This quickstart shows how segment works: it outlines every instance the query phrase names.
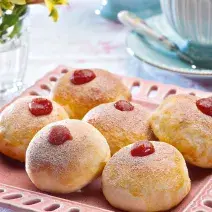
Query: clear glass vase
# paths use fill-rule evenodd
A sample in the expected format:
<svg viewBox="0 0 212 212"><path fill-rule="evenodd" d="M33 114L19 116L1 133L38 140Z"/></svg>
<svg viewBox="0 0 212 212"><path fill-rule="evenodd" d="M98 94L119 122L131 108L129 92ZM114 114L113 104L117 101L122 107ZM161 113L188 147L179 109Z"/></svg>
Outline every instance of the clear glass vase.
<svg viewBox="0 0 212 212"><path fill-rule="evenodd" d="M28 55L28 50L29 26L28 9L27 12L19 19L20 21L19 30L17 34L11 38L11 33L13 32L14 26L7 29L7 31L10 31L10 37L8 33L0 38L0 100L0 105L4 99L10 97L7 95L11 95L21 90L23 85L23 81L27 65ZM0 23L2 23L2 18L0 18Z"/></svg>

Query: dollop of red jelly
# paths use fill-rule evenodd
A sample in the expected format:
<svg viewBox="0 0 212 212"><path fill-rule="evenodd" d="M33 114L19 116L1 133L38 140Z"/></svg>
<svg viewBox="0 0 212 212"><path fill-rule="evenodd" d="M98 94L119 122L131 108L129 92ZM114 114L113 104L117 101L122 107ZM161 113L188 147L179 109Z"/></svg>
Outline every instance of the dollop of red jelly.
<svg viewBox="0 0 212 212"><path fill-rule="evenodd" d="M71 77L71 79L70 79L73 84L78 85L84 84L89 82L93 80L96 76L94 72L92 70L88 69L80 69L82 70L78 70L74 71L74 72Z"/></svg>
<svg viewBox="0 0 212 212"><path fill-rule="evenodd" d="M154 147L152 143L148 141L140 141L142 142L135 143L132 148L131 151L131 155L134 157L141 157L149 155L154 153L155 151Z"/></svg>
<svg viewBox="0 0 212 212"><path fill-rule="evenodd" d="M134 106L129 102L125 100L121 100L117 101L114 105L117 110L124 111L132 111L134 108Z"/></svg>
<svg viewBox="0 0 212 212"><path fill-rule="evenodd" d="M209 98L203 98L198 100L196 103L197 108L203 113L209 116L212 116L212 97L207 97Z"/></svg>
<svg viewBox="0 0 212 212"><path fill-rule="evenodd" d="M60 125L56 125L58 126L53 126L50 130L49 134L48 135L48 140L51 144L56 145L60 145L64 143L69 140L72 140L73 138L71 134L68 129L69 128L65 128L67 127Z"/></svg>
<svg viewBox="0 0 212 212"><path fill-rule="evenodd" d="M51 113L53 109L53 106L51 101L45 98L36 98L32 100L29 104L29 110L33 115L38 116L47 115Z"/></svg>

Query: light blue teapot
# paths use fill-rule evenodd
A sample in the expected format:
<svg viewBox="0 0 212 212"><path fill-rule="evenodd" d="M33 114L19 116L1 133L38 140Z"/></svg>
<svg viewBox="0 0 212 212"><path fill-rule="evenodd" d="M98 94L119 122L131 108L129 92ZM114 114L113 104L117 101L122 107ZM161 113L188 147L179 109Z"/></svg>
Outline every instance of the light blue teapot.
<svg viewBox="0 0 212 212"><path fill-rule="evenodd" d="M117 14L122 10L128 10L135 13L143 18L146 18L158 13L161 11L160 8L160 1L158 0L102 0L102 4L100 9L98 10L101 15L106 18L113 20L117 20Z"/></svg>

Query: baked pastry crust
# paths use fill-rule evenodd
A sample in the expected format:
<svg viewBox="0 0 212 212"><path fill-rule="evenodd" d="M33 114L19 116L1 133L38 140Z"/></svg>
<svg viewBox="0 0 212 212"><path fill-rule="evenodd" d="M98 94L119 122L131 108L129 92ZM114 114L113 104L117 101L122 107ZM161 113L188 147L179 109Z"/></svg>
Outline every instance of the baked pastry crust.
<svg viewBox="0 0 212 212"><path fill-rule="evenodd" d="M133 157L131 154L131 149L133 144L124 147L111 158L105 167L102 177L102 186L104 195L111 205L117 208L127 211L139 212L144 211L165 211L170 209L180 203L190 190L191 184L188 174L188 172L184 158L178 150L169 144L162 142L155 142L151 141L156 151L154 153L143 157Z"/></svg>
<svg viewBox="0 0 212 212"><path fill-rule="evenodd" d="M204 114L198 109L196 105L197 97L190 95L175 95L167 97L153 114L150 120L151 126L155 134L160 140L168 143L176 147L183 155L186 160L187 161L192 164L204 168L212 168L212 117Z"/></svg>
<svg viewBox="0 0 212 212"><path fill-rule="evenodd" d="M25 154L29 143L35 134L41 129L49 123L57 121L68 118L68 114L66 112L63 107L52 101L53 107L52 112L48 115L39 116L35 116L29 111L28 104L35 98L38 96L28 96L26 97L20 98L10 105L3 110L0 115L0 152L14 159L24 162L25 160Z"/></svg>
<svg viewBox="0 0 212 212"><path fill-rule="evenodd" d="M27 150L26 157L26 171L29 177L36 187L44 191L55 193L68 193L76 191L85 186L100 175L101 175L103 169L110 157L110 150L106 140L100 132L91 125L79 120L68 119L62 121L56 122L46 126L42 130L37 133L31 142ZM56 126L59 125L65 126L70 132L73 139L66 142L60 145L54 145L48 142L48 133L52 126Z"/></svg>
<svg viewBox="0 0 212 212"><path fill-rule="evenodd" d="M113 103L102 104L96 107L91 110L84 116L83 120L91 124L96 128L103 134L107 141L110 147L112 155L123 147L141 140L149 140L156 139L152 131L149 123L149 119L151 114L149 110L145 108L138 104L131 103L135 108L131 111L123 111L117 110L114 106L115 102L111 102Z"/></svg>
<svg viewBox="0 0 212 212"><path fill-rule="evenodd" d="M51 96L53 100L64 106L68 113L71 118L78 119L82 119L85 114L91 109L96 106L100 104L119 100L124 99L128 100L131 98L131 94L129 90L122 82L118 77L111 73L105 70L97 69L90 69L96 74L96 78L89 82L84 84L78 85L71 83L70 79L72 75L76 69L72 69L67 73L59 79L52 92L51 91Z"/></svg>

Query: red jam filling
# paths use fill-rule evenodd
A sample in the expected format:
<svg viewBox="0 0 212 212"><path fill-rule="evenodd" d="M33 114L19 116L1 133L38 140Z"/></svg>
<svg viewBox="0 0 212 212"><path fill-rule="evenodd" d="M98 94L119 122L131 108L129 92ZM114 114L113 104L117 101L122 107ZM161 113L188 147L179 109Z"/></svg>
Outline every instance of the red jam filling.
<svg viewBox="0 0 212 212"><path fill-rule="evenodd" d="M48 140L51 144L56 145L60 145L64 143L69 140L72 140L73 138L69 131L67 127L60 125L56 125L58 126L53 126L50 130L48 137Z"/></svg>
<svg viewBox="0 0 212 212"><path fill-rule="evenodd" d="M205 98L199 99L196 103L197 108L203 113L209 116L212 116L212 97L208 97L210 98Z"/></svg>
<svg viewBox="0 0 212 212"><path fill-rule="evenodd" d="M51 113L53 109L53 106L51 101L47 99L43 98L36 98L32 100L29 104L29 110L33 115L38 116L47 115Z"/></svg>
<svg viewBox="0 0 212 212"><path fill-rule="evenodd" d="M155 151L154 147L152 143L148 141L140 141L142 142L135 143L132 148L131 151L131 155L134 157L141 157L149 155L154 153Z"/></svg>
<svg viewBox="0 0 212 212"><path fill-rule="evenodd" d="M82 70L78 70L74 71L74 72L71 77L71 79L70 79L73 84L78 85L84 84L89 82L93 80L96 76L94 72L92 70L86 69L80 69Z"/></svg>
<svg viewBox="0 0 212 212"><path fill-rule="evenodd" d="M132 111L134 108L134 106L129 102L125 100L119 100L119 101L114 104L114 105L117 110L124 111Z"/></svg>

